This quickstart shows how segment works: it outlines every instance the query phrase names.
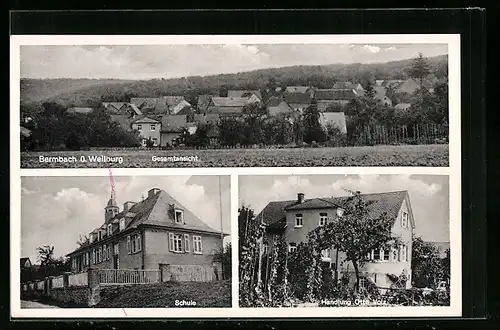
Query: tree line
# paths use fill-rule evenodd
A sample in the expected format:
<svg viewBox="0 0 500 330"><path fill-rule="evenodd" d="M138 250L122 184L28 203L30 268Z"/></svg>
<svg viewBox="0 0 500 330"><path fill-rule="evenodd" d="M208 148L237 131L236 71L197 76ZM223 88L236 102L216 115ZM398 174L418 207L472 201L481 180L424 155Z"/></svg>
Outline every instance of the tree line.
<svg viewBox="0 0 500 330"><path fill-rule="evenodd" d="M66 108L57 103L51 102L47 102L42 105L41 111L22 111L23 117L31 120L22 123L23 126L31 130L33 135L28 139L22 139L22 150L56 150L60 148L66 148L74 150L84 149L88 147L136 147L140 145L139 134L137 131L129 131L120 126L120 124L111 120L111 118L102 107L98 107L91 112L86 114L74 113L67 113Z"/></svg>

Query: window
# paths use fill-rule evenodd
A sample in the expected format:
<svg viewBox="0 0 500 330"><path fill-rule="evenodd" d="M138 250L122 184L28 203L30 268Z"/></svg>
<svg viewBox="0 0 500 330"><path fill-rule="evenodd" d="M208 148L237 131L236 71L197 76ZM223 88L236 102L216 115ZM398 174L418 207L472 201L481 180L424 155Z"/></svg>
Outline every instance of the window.
<svg viewBox="0 0 500 330"><path fill-rule="evenodd" d="M97 251L97 255L98 263L102 262L102 246L99 246L98 250Z"/></svg>
<svg viewBox="0 0 500 330"><path fill-rule="evenodd" d="M373 260L380 260L380 251L379 249L375 249L372 254L373 258Z"/></svg>
<svg viewBox="0 0 500 330"><path fill-rule="evenodd" d="M108 245L104 244L103 249L103 260L107 260L108 259L107 250L107 246Z"/></svg>
<svg viewBox="0 0 500 330"><path fill-rule="evenodd" d="M321 257L326 258L330 258L330 251L329 249L325 249L321 251Z"/></svg>
<svg viewBox="0 0 500 330"><path fill-rule="evenodd" d="M184 234L184 248L185 252L189 252L190 250L189 234Z"/></svg>
<svg viewBox="0 0 500 330"><path fill-rule="evenodd" d="M296 252L297 251L297 247L296 243L289 243L289 252L292 253Z"/></svg>
<svg viewBox="0 0 500 330"><path fill-rule="evenodd" d="M179 253L183 252L182 247L182 241L183 239L181 234L179 234L169 233L169 243L170 251L176 252Z"/></svg>
<svg viewBox="0 0 500 330"><path fill-rule="evenodd" d="M96 250L94 249L92 249L92 264L96 264L97 263L96 260L97 260L96 257Z"/></svg>
<svg viewBox="0 0 500 330"><path fill-rule="evenodd" d="M131 252L131 237L129 236L127 236L127 253L130 254Z"/></svg>
<svg viewBox="0 0 500 330"><path fill-rule="evenodd" d="M120 244L116 243L114 245L114 255L119 255L119 245Z"/></svg>
<svg viewBox="0 0 500 330"><path fill-rule="evenodd" d="M402 212L402 226L403 228L407 228L408 226L408 213L406 212Z"/></svg>
<svg viewBox="0 0 500 330"><path fill-rule="evenodd" d="M201 236L193 236L193 249L194 253L201 254L202 252L202 241Z"/></svg>
<svg viewBox="0 0 500 330"><path fill-rule="evenodd" d="M142 125L137 125L137 129L138 131L142 131Z"/></svg>
<svg viewBox="0 0 500 330"><path fill-rule="evenodd" d="M398 249L395 247L394 246L391 250L392 260L393 262L398 261Z"/></svg>
<svg viewBox="0 0 500 330"><path fill-rule="evenodd" d="M89 266L91 262L90 258L91 254L92 253L88 252L86 253L87 265L88 266Z"/></svg>
<svg viewBox="0 0 500 330"><path fill-rule="evenodd" d="M120 219L119 226L119 230L121 231L125 229L125 219L121 218L123 219Z"/></svg>
<svg viewBox="0 0 500 330"><path fill-rule="evenodd" d="M142 146L146 146L146 142L147 140L146 139L142 139Z"/></svg>
<svg viewBox="0 0 500 330"><path fill-rule="evenodd" d="M406 244L405 247L405 261L409 261L410 258L409 253L409 248Z"/></svg>
<svg viewBox="0 0 500 330"><path fill-rule="evenodd" d="M269 247L268 249L268 244L264 244L263 247L263 252L264 254L268 254Z"/></svg>
<svg viewBox="0 0 500 330"><path fill-rule="evenodd" d="M89 237L89 242L92 243L94 242L94 235L92 232Z"/></svg>
<svg viewBox="0 0 500 330"><path fill-rule="evenodd" d="M175 210L175 222L178 223L183 223L183 211L181 210Z"/></svg>
<svg viewBox="0 0 500 330"><path fill-rule="evenodd" d="M107 235L110 236L112 235L112 224L108 224L107 229Z"/></svg>
<svg viewBox="0 0 500 330"><path fill-rule="evenodd" d="M407 260L407 246L403 244L401 247L401 261L406 262Z"/></svg>
<svg viewBox="0 0 500 330"><path fill-rule="evenodd" d="M157 138L155 137L152 138L153 144L154 145L156 146L157 144Z"/></svg>
<svg viewBox="0 0 500 330"><path fill-rule="evenodd" d="M390 253L390 251L386 251L382 249L381 252L381 253L383 256L382 260L383 259L385 261L389 261Z"/></svg>
<svg viewBox="0 0 500 330"><path fill-rule="evenodd" d="M150 124L150 129L151 131L155 131L156 127L156 125L152 124L151 126Z"/></svg>
<svg viewBox="0 0 500 330"><path fill-rule="evenodd" d="M138 233L127 237L127 244L130 245L130 252L128 253L136 253L140 251L141 251L141 235Z"/></svg>
<svg viewBox="0 0 500 330"><path fill-rule="evenodd" d="M303 225L303 218L302 214L296 214L295 219L295 227L302 227Z"/></svg>
<svg viewBox="0 0 500 330"><path fill-rule="evenodd" d="M325 226L327 223L327 213L320 213L319 222L319 226Z"/></svg>
<svg viewBox="0 0 500 330"><path fill-rule="evenodd" d="M111 254L112 256L111 251L111 244L109 244L107 248L107 256L108 260L111 259Z"/></svg>
<svg viewBox="0 0 500 330"><path fill-rule="evenodd" d="M75 269L76 269L76 258L74 258L76 257L72 258L72 268Z"/></svg>

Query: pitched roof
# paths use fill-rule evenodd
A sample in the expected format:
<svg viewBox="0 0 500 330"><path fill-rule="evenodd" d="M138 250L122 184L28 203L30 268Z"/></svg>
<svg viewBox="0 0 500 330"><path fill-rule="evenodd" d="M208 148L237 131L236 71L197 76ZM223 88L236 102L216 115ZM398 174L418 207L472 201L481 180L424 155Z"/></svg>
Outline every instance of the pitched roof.
<svg viewBox="0 0 500 330"><path fill-rule="evenodd" d="M228 90L227 96L230 97L235 97L248 98L252 96L252 94L254 94L260 99L262 99L262 96L260 91L258 90Z"/></svg>
<svg viewBox="0 0 500 330"><path fill-rule="evenodd" d="M68 108L67 111L68 113L72 113L87 114L93 111L93 108L87 107L71 107L73 108Z"/></svg>
<svg viewBox="0 0 500 330"><path fill-rule="evenodd" d="M137 115L142 115L142 112L141 111L135 104L131 103L127 103L127 107L128 106L134 110Z"/></svg>
<svg viewBox="0 0 500 330"><path fill-rule="evenodd" d="M161 132L166 133L178 133L182 132L183 128L187 128L187 116L185 115L164 115L161 120L162 125L161 128Z"/></svg>
<svg viewBox="0 0 500 330"><path fill-rule="evenodd" d="M194 113L194 109L190 106L186 106L181 109L181 110L176 113L176 115L187 115L192 114Z"/></svg>
<svg viewBox="0 0 500 330"><path fill-rule="evenodd" d="M212 103L214 106L221 107L242 107L246 105L247 103L247 98L237 97L213 97L212 99Z"/></svg>
<svg viewBox="0 0 500 330"><path fill-rule="evenodd" d="M281 104L284 100L281 98L274 96L270 98L269 99L266 104L266 106L271 107L275 107Z"/></svg>
<svg viewBox="0 0 500 330"><path fill-rule="evenodd" d="M194 117L194 121L201 124L205 124L210 122L215 123L217 123L219 120L219 115L215 113L211 114L203 113L205 114L195 114Z"/></svg>
<svg viewBox="0 0 500 330"><path fill-rule="evenodd" d="M442 258L446 257L446 250L450 249L450 242L429 242L435 245L439 253Z"/></svg>
<svg viewBox="0 0 500 330"><path fill-rule="evenodd" d="M132 123L137 124L141 124L145 123L146 124L150 123L154 123L156 124L160 122L152 118L147 117L143 117L133 121Z"/></svg>
<svg viewBox="0 0 500 330"><path fill-rule="evenodd" d="M283 201L275 202L277 201L270 202L259 214L256 218L261 218L264 223L269 224L282 220L286 215L286 211L295 211L315 209L335 209L343 206L349 197L346 196L342 197L331 197L306 199L300 204L295 200ZM379 216L385 212L390 217L395 219L397 216L403 202L408 195L407 191L397 191L393 192L363 194L360 196L366 201L371 201L375 202L368 206L369 211L369 215L375 218ZM413 219L411 224L414 226Z"/></svg>
<svg viewBox="0 0 500 330"><path fill-rule="evenodd" d="M306 105L310 103L311 97L309 93L301 92L296 92L294 93L284 93L283 95L286 102L290 104L302 104Z"/></svg>
<svg viewBox="0 0 500 330"><path fill-rule="evenodd" d="M353 89L320 89L315 91L315 99L319 101L324 100L351 100L357 97L358 93Z"/></svg>
<svg viewBox="0 0 500 330"><path fill-rule="evenodd" d="M116 122L120 125L123 129L128 130L131 128L131 125L134 119L132 118L127 114L111 114L110 117L111 121Z"/></svg>
<svg viewBox="0 0 500 330"><path fill-rule="evenodd" d="M168 106L175 106L179 104L180 102L185 101L185 100L184 96L163 96L163 97L165 100L165 104Z"/></svg>
<svg viewBox="0 0 500 330"><path fill-rule="evenodd" d="M346 82L337 82L333 85L332 89L356 89L360 87L361 87L360 89L364 88L359 84L358 83Z"/></svg>
<svg viewBox="0 0 500 330"><path fill-rule="evenodd" d="M159 226L165 228L192 230L192 231L210 233L219 235L221 231L210 227L166 192L160 189L158 192L131 206L127 212L122 211L117 214L114 218L110 220L112 222L118 219L125 218L125 230L143 225ZM173 207L183 209L183 214L184 224L175 223L174 219L170 215L170 211ZM81 250L85 249L88 245L77 249L67 255L71 255Z"/></svg>
<svg viewBox="0 0 500 330"><path fill-rule="evenodd" d="M20 134L24 136L25 137L30 137L32 133L32 131L22 126L20 126Z"/></svg>
<svg viewBox="0 0 500 330"><path fill-rule="evenodd" d="M167 106L166 102L166 98L158 98L131 98L131 99L130 103L134 104L141 109L153 109L156 111L162 110Z"/></svg>
<svg viewBox="0 0 500 330"><path fill-rule="evenodd" d="M213 96L211 95L200 95L198 96L197 105L198 109L203 109L207 108Z"/></svg>
<svg viewBox="0 0 500 330"><path fill-rule="evenodd" d="M386 95L387 91L385 87L374 86L373 89L375 93L375 98L382 98Z"/></svg>
<svg viewBox="0 0 500 330"><path fill-rule="evenodd" d="M298 92L299 93L305 93L312 88L308 86L287 86L285 90L287 92L294 93Z"/></svg>
<svg viewBox="0 0 500 330"><path fill-rule="evenodd" d="M24 268L26 263L27 262L29 261L31 265L31 262L29 257L22 257L24 258L20 258L20 262L21 268Z"/></svg>
<svg viewBox="0 0 500 330"><path fill-rule="evenodd" d="M332 124L337 127L343 134L347 133L346 118L344 112L322 112L319 118L320 123L324 126L329 125L327 124Z"/></svg>

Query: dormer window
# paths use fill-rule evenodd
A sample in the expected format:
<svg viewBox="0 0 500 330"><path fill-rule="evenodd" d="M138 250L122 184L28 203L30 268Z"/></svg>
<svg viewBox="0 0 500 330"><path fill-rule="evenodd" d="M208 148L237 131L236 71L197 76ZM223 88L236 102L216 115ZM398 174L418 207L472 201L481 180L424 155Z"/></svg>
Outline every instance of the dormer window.
<svg viewBox="0 0 500 330"><path fill-rule="evenodd" d="M112 224L108 224L107 227L107 235L110 236L112 235Z"/></svg>
<svg viewBox="0 0 500 330"><path fill-rule="evenodd" d="M89 237L89 242L92 243L94 242L94 235L92 232Z"/></svg>
<svg viewBox="0 0 500 330"><path fill-rule="evenodd" d="M120 218L119 226L119 230L121 231L125 229L125 220L123 217L121 220Z"/></svg>
<svg viewBox="0 0 500 330"><path fill-rule="evenodd" d="M181 210L175 210L175 222L178 223L182 223L184 222L183 217L183 211Z"/></svg>

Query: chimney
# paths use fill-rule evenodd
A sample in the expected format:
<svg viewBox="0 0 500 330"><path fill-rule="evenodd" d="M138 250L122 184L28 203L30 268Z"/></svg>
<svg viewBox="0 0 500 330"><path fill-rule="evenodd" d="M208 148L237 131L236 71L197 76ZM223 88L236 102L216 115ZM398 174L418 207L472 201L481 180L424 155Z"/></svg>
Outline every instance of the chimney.
<svg viewBox="0 0 500 330"><path fill-rule="evenodd" d="M153 188L149 190L148 193L148 198L150 198L157 194L160 190L159 188Z"/></svg>
<svg viewBox="0 0 500 330"><path fill-rule="evenodd" d="M125 213L129 211L136 203L137 202L128 201L123 204L123 212Z"/></svg>
<svg viewBox="0 0 500 330"><path fill-rule="evenodd" d="M299 204L304 202L304 193L298 193L297 196L297 201Z"/></svg>

